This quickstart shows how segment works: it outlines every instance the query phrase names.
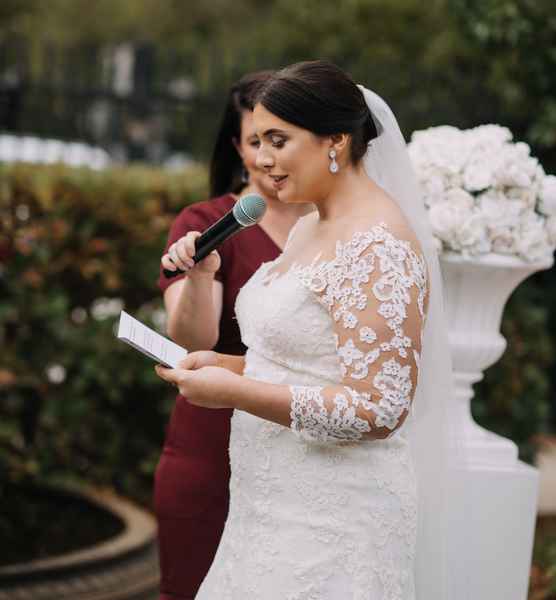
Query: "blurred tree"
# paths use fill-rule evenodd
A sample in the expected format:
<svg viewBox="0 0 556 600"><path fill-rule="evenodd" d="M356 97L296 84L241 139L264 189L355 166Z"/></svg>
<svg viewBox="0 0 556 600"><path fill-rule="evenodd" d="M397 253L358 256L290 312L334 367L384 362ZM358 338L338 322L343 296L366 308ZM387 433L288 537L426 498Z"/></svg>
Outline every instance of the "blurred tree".
<svg viewBox="0 0 556 600"><path fill-rule="evenodd" d="M33 11L36 4L35 0L3 0L0 4L0 24L2 28L4 28L9 25L18 18Z"/></svg>
<svg viewBox="0 0 556 600"><path fill-rule="evenodd" d="M514 133L519 133L541 150L545 165L552 171L556 171L556 17L553 0L449 0L456 18L468 40L488 56L489 60L485 62L487 76L484 84L498 99L497 103L506 119L511 122Z"/></svg>
<svg viewBox="0 0 556 600"><path fill-rule="evenodd" d="M466 48L444 3L435 1L425 11L420 0L345 0L340 11L335 3L322 3L317 0L306 0L301 4L295 0L278 0L273 4L272 19L267 19L254 35L264 55L276 66L313 58L328 58L350 72L354 78L375 89L390 101L406 132L427 126L448 122L464 127L480 119L480 106L468 100L475 96L480 76L471 66L477 57ZM459 93L454 94L456 84Z"/></svg>
<svg viewBox="0 0 556 600"><path fill-rule="evenodd" d="M217 123L213 117L220 111L229 84L248 70L282 66L302 59L328 58L351 72L355 78L380 92L391 103L407 136L412 130L447 123L464 128L487 122L498 122L511 128L518 137L540 146L550 167L556 166L553 154L556 111L554 87L554 18L550 12L550 0L436 0L424 10L421 0L345 0L341 6L316 0L270 0L264 4L253 0L214 0L210 3L148 0L95 0L93 11L88 0L52 0L48 3L24 0L31 13L12 20L12 27L32 44L30 56L35 74L52 74L52 52L62 49L73 81L91 82L102 78L102 54L97 48L113 47L122 43L149 44L153 51L153 83L158 90L167 91L171 81L183 76L194 81L199 101L178 116L189 123L187 138L195 155L206 158ZM85 69L87 59L97 66ZM179 122L173 122L171 129L180 128ZM487 49L490 60L483 60ZM532 108L538 116L531 119Z"/></svg>

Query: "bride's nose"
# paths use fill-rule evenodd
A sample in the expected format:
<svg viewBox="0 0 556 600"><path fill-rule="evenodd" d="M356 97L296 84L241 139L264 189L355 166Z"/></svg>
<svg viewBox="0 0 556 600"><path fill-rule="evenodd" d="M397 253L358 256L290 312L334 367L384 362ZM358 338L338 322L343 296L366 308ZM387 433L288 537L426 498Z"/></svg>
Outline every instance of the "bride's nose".
<svg viewBox="0 0 556 600"><path fill-rule="evenodd" d="M274 161L270 153L268 153L264 148L260 147L257 153L256 160L256 166L260 169L268 171L274 166Z"/></svg>

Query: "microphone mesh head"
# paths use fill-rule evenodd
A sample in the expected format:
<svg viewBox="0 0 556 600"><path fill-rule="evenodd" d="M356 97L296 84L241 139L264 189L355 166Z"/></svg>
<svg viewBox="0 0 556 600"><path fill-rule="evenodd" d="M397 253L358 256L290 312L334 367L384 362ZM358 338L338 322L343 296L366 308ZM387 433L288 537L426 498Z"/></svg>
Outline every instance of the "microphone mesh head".
<svg viewBox="0 0 556 600"><path fill-rule="evenodd" d="M238 222L245 227L256 224L263 216L266 210L266 204L264 199L258 194L252 193L241 197L238 202L234 206L233 213Z"/></svg>

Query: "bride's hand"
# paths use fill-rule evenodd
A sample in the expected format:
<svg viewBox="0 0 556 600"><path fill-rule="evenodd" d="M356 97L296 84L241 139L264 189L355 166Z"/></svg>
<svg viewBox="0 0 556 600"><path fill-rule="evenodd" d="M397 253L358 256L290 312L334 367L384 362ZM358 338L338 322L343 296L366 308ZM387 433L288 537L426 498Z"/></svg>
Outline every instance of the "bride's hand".
<svg viewBox="0 0 556 600"><path fill-rule="evenodd" d="M221 262L219 254L214 250L202 260L195 264L192 257L196 254L195 240L202 234L199 232L191 231L169 246L168 252L162 256L161 262L163 267L174 272L178 268L186 273L189 277L213 275L220 268Z"/></svg>
<svg viewBox="0 0 556 600"><path fill-rule="evenodd" d="M179 368L187 370L197 370L207 366L215 366L217 367L222 366L217 352L213 351L197 351L188 353L186 357L178 363Z"/></svg>
<svg viewBox="0 0 556 600"><path fill-rule="evenodd" d="M183 360L175 370L156 365L155 370L159 376L166 381L175 385L179 391L191 404L207 408L234 408L235 392L241 383L242 378L226 369L214 365L218 363L217 353L209 351L193 352Z"/></svg>

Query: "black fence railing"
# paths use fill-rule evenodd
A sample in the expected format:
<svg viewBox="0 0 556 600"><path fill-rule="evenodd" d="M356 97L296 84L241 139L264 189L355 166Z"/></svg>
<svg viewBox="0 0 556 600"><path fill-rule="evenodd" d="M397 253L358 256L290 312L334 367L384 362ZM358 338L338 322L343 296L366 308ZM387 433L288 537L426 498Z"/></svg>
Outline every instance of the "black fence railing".
<svg viewBox="0 0 556 600"><path fill-rule="evenodd" d="M78 53L66 53L45 45L40 69L32 68L27 43L19 38L0 42L0 131L17 135L31 135L68 141L79 141L102 147L117 161L144 161L160 164L174 157L187 156L205 160L210 152L210 147L223 103L223 97L210 97L200 94L182 64L147 45L125 45L117 47L89 47ZM39 71L40 78L32 74Z"/></svg>

